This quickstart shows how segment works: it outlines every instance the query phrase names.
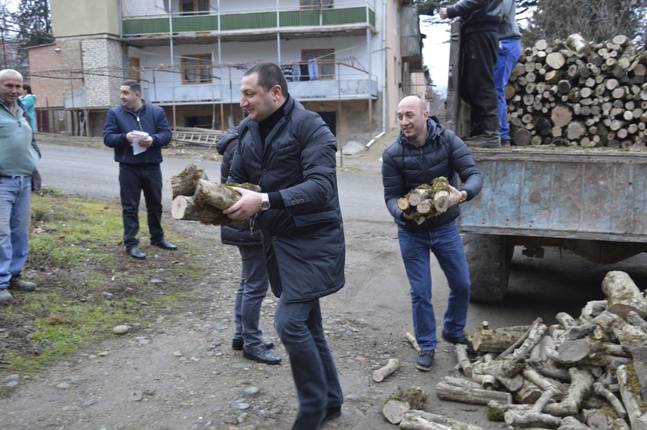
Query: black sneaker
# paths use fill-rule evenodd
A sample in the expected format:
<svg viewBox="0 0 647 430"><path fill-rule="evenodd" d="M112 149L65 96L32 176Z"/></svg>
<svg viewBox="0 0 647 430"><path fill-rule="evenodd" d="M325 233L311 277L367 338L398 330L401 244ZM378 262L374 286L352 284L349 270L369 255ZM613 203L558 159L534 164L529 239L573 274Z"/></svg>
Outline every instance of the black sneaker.
<svg viewBox="0 0 647 430"><path fill-rule="evenodd" d="M416 368L421 371L426 371L424 372L430 371L433 365L435 354L435 350L429 351L421 351L418 355L416 362Z"/></svg>
<svg viewBox="0 0 647 430"><path fill-rule="evenodd" d="M500 135L496 132L486 132L481 134L464 139L465 144L472 147L489 148L501 148L501 140Z"/></svg>
<svg viewBox="0 0 647 430"><path fill-rule="evenodd" d="M464 344L467 348L467 353L474 356L475 352L472 343L465 335L464 333L459 337L450 336L443 332L442 335L443 339L449 343L454 344Z"/></svg>
<svg viewBox="0 0 647 430"><path fill-rule="evenodd" d="M329 407L326 409L326 413L321 423L321 427L322 426L326 423L341 416L341 406L338 406L334 407Z"/></svg>

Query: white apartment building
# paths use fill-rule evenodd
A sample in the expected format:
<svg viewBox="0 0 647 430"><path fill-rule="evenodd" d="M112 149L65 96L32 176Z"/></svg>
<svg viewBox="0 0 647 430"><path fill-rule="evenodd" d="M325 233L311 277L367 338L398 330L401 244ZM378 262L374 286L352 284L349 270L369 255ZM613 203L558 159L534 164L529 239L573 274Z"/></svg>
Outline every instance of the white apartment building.
<svg viewBox="0 0 647 430"><path fill-rule="evenodd" d="M422 65L421 42L417 11L410 1L392 0L247 0L113 0L91 1L51 0L53 24L56 43L32 50L33 57L47 55L48 61L33 61L38 64L48 63L58 79L68 70L64 92L65 109L79 112L88 134L99 134L107 108L118 103L118 86L127 77L141 80L146 100L164 106L173 125L225 129L242 120L243 112L239 106L240 80L247 69L260 62L274 62L282 66L287 79L290 94L309 109L319 112L342 143L351 140L365 141L384 129L394 126L395 105L402 96L412 94L425 95L426 83ZM48 71L40 69L31 81L37 95L46 93ZM59 64L51 64L50 57L61 59Z"/></svg>

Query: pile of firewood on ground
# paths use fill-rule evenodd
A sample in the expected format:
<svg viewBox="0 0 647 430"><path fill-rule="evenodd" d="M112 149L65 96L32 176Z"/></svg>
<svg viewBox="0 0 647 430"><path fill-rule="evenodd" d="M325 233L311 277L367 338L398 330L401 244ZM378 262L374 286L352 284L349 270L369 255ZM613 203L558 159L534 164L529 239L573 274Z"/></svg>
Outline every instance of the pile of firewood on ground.
<svg viewBox="0 0 647 430"><path fill-rule="evenodd" d="M577 33L564 40L556 40L551 44L544 40L537 41L534 46L525 48L517 65L513 71L505 91L508 103L512 142L517 145L553 145L587 147L644 148L647 142L647 51L635 45L625 36L620 35L604 43L588 43Z"/></svg>
<svg viewBox="0 0 647 430"><path fill-rule="evenodd" d="M450 201L450 186L446 177L437 177L429 184L424 183L410 191L404 196L398 199L397 203L398 207L402 210L406 217L420 224L447 211Z"/></svg>
<svg viewBox="0 0 647 430"><path fill-rule="evenodd" d="M491 329L485 321L471 338L478 358L472 360L465 345L455 345L459 376L445 376L435 389L439 399L487 406L488 420L503 421L513 428L553 429L566 430L606 429L613 430L627 429L642 430L647 429L647 323L647 300L626 272L612 271L603 279L602 288L607 300L589 301L577 317L561 312L556 315L557 323L549 326L539 318L529 325ZM384 403L383 414L387 420L403 429L443 430L447 429L476 430L481 428L422 410L426 396L419 387L396 392ZM373 381L381 381L396 370L399 363L390 362L373 373ZM408 334L407 339L416 347L415 340Z"/></svg>
<svg viewBox="0 0 647 430"><path fill-rule="evenodd" d="M170 179L172 198L172 206L171 211L173 219L198 221L204 224L219 225L241 223L232 220L221 212L228 208L240 199L240 193L233 187L240 187L260 191L258 186L251 184L225 184L210 182L205 172L194 165L189 165L181 172Z"/></svg>

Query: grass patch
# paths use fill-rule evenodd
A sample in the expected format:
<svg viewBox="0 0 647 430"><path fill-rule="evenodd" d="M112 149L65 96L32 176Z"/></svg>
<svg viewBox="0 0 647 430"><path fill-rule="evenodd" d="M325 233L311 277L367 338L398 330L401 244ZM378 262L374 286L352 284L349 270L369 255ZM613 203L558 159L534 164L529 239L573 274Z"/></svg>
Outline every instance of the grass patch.
<svg viewBox="0 0 647 430"><path fill-rule="evenodd" d="M60 193L50 191L41 196L34 195L32 206L32 232L30 240L30 256L24 277L39 283L39 290L31 293L14 293L17 302L0 310L0 377L11 373L30 374L44 366L75 352L84 346L112 335L111 328L117 324L128 324L135 328L144 327L160 313L180 304L189 297L186 285L200 278L208 268L204 259L195 258L199 251L195 242L180 237L167 227L165 236L182 246L179 252L154 252L159 257L137 262L127 256L120 241L123 234L120 208L118 204L66 196ZM140 215L140 232L147 232L146 217ZM7 394L7 390L0 390L0 397Z"/></svg>

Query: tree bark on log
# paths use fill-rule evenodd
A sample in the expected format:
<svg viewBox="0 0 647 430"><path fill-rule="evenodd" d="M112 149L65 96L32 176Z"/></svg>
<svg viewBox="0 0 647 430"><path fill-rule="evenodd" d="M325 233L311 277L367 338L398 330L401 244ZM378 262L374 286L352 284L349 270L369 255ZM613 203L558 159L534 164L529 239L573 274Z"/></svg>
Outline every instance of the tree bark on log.
<svg viewBox="0 0 647 430"><path fill-rule="evenodd" d="M170 180L172 200L181 195L186 196L193 196L195 192L199 179L209 180L203 169L199 169L195 164L191 164L176 175L171 177Z"/></svg>
<svg viewBox="0 0 647 430"><path fill-rule="evenodd" d="M573 417L566 417L562 419L562 423L558 428L558 430L593 430L592 428L584 424L575 418Z"/></svg>
<svg viewBox="0 0 647 430"><path fill-rule="evenodd" d="M447 429L456 430L482 430L481 427L473 425L443 416L419 410L410 410L405 413L403 419L400 423L400 429L407 430L443 430Z"/></svg>
<svg viewBox="0 0 647 430"><path fill-rule="evenodd" d="M619 418L624 418L627 414L621 401L610 391L605 388L601 382L595 382L593 386L595 393L604 398L609 402L615 411Z"/></svg>
<svg viewBox="0 0 647 430"><path fill-rule="evenodd" d="M574 415L578 413L582 402L591 392L593 384L593 377L590 372L572 367L568 370L571 377L571 383L566 394L561 402L547 405L545 411L551 415L560 416L565 416Z"/></svg>
<svg viewBox="0 0 647 430"><path fill-rule="evenodd" d="M492 352L497 353L503 352L526 334L530 326L513 326L494 329L480 329L475 331L472 337L472 343L475 351L482 353Z"/></svg>
<svg viewBox="0 0 647 430"><path fill-rule="evenodd" d="M455 351L458 363L462 369L463 373L466 377L471 378L473 369L472 365L468 357L467 346L463 344L455 344Z"/></svg>
<svg viewBox="0 0 647 430"><path fill-rule="evenodd" d="M625 409L632 429L637 429L644 424L640 421L644 421L644 412L641 407L641 400L639 388L637 390L634 382L632 385L630 378L630 373L627 366L621 365L623 366L619 366L616 373L619 385L620 393L623 403Z"/></svg>
<svg viewBox="0 0 647 430"><path fill-rule="evenodd" d="M647 302L636 285L626 272L618 271L609 271L602 282L602 290L607 297L608 305L608 310L623 317L631 310L635 311L642 317L647 317Z"/></svg>
<svg viewBox="0 0 647 430"><path fill-rule="evenodd" d="M436 385L436 391L439 398L444 400L448 400L471 404L486 405L489 401L494 400L504 403L511 403L512 399L511 394L506 392L494 391L486 390L478 388L472 388L468 389L454 385L450 385L442 382Z"/></svg>
<svg viewBox="0 0 647 430"><path fill-rule="evenodd" d="M556 428L561 424L562 420L558 417L543 413L542 412L555 394L551 389L542 394L532 407L527 410L509 410L505 412L504 417L506 424L516 427L527 427L538 426L550 428Z"/></svg>
<svg viewBox="0 0 647 430"><path fill-rule="evenodd" d="M222 214L221 211L208 207L200 206L195 203L194 197L179 195L172 202L171 213L173 218L179 220L198 221L204 224L217 225L233 224L242 223L240 222L234 221Z"/></svg>
<svg viewBox="0 0 647 430"><path fill-rule="evenodd" d="M200 205L207 205L220 210L227 209L239 200L241 195L229 185L214 183L201 179L198 182L195 193L194 200L195 204Z"/></svg>

